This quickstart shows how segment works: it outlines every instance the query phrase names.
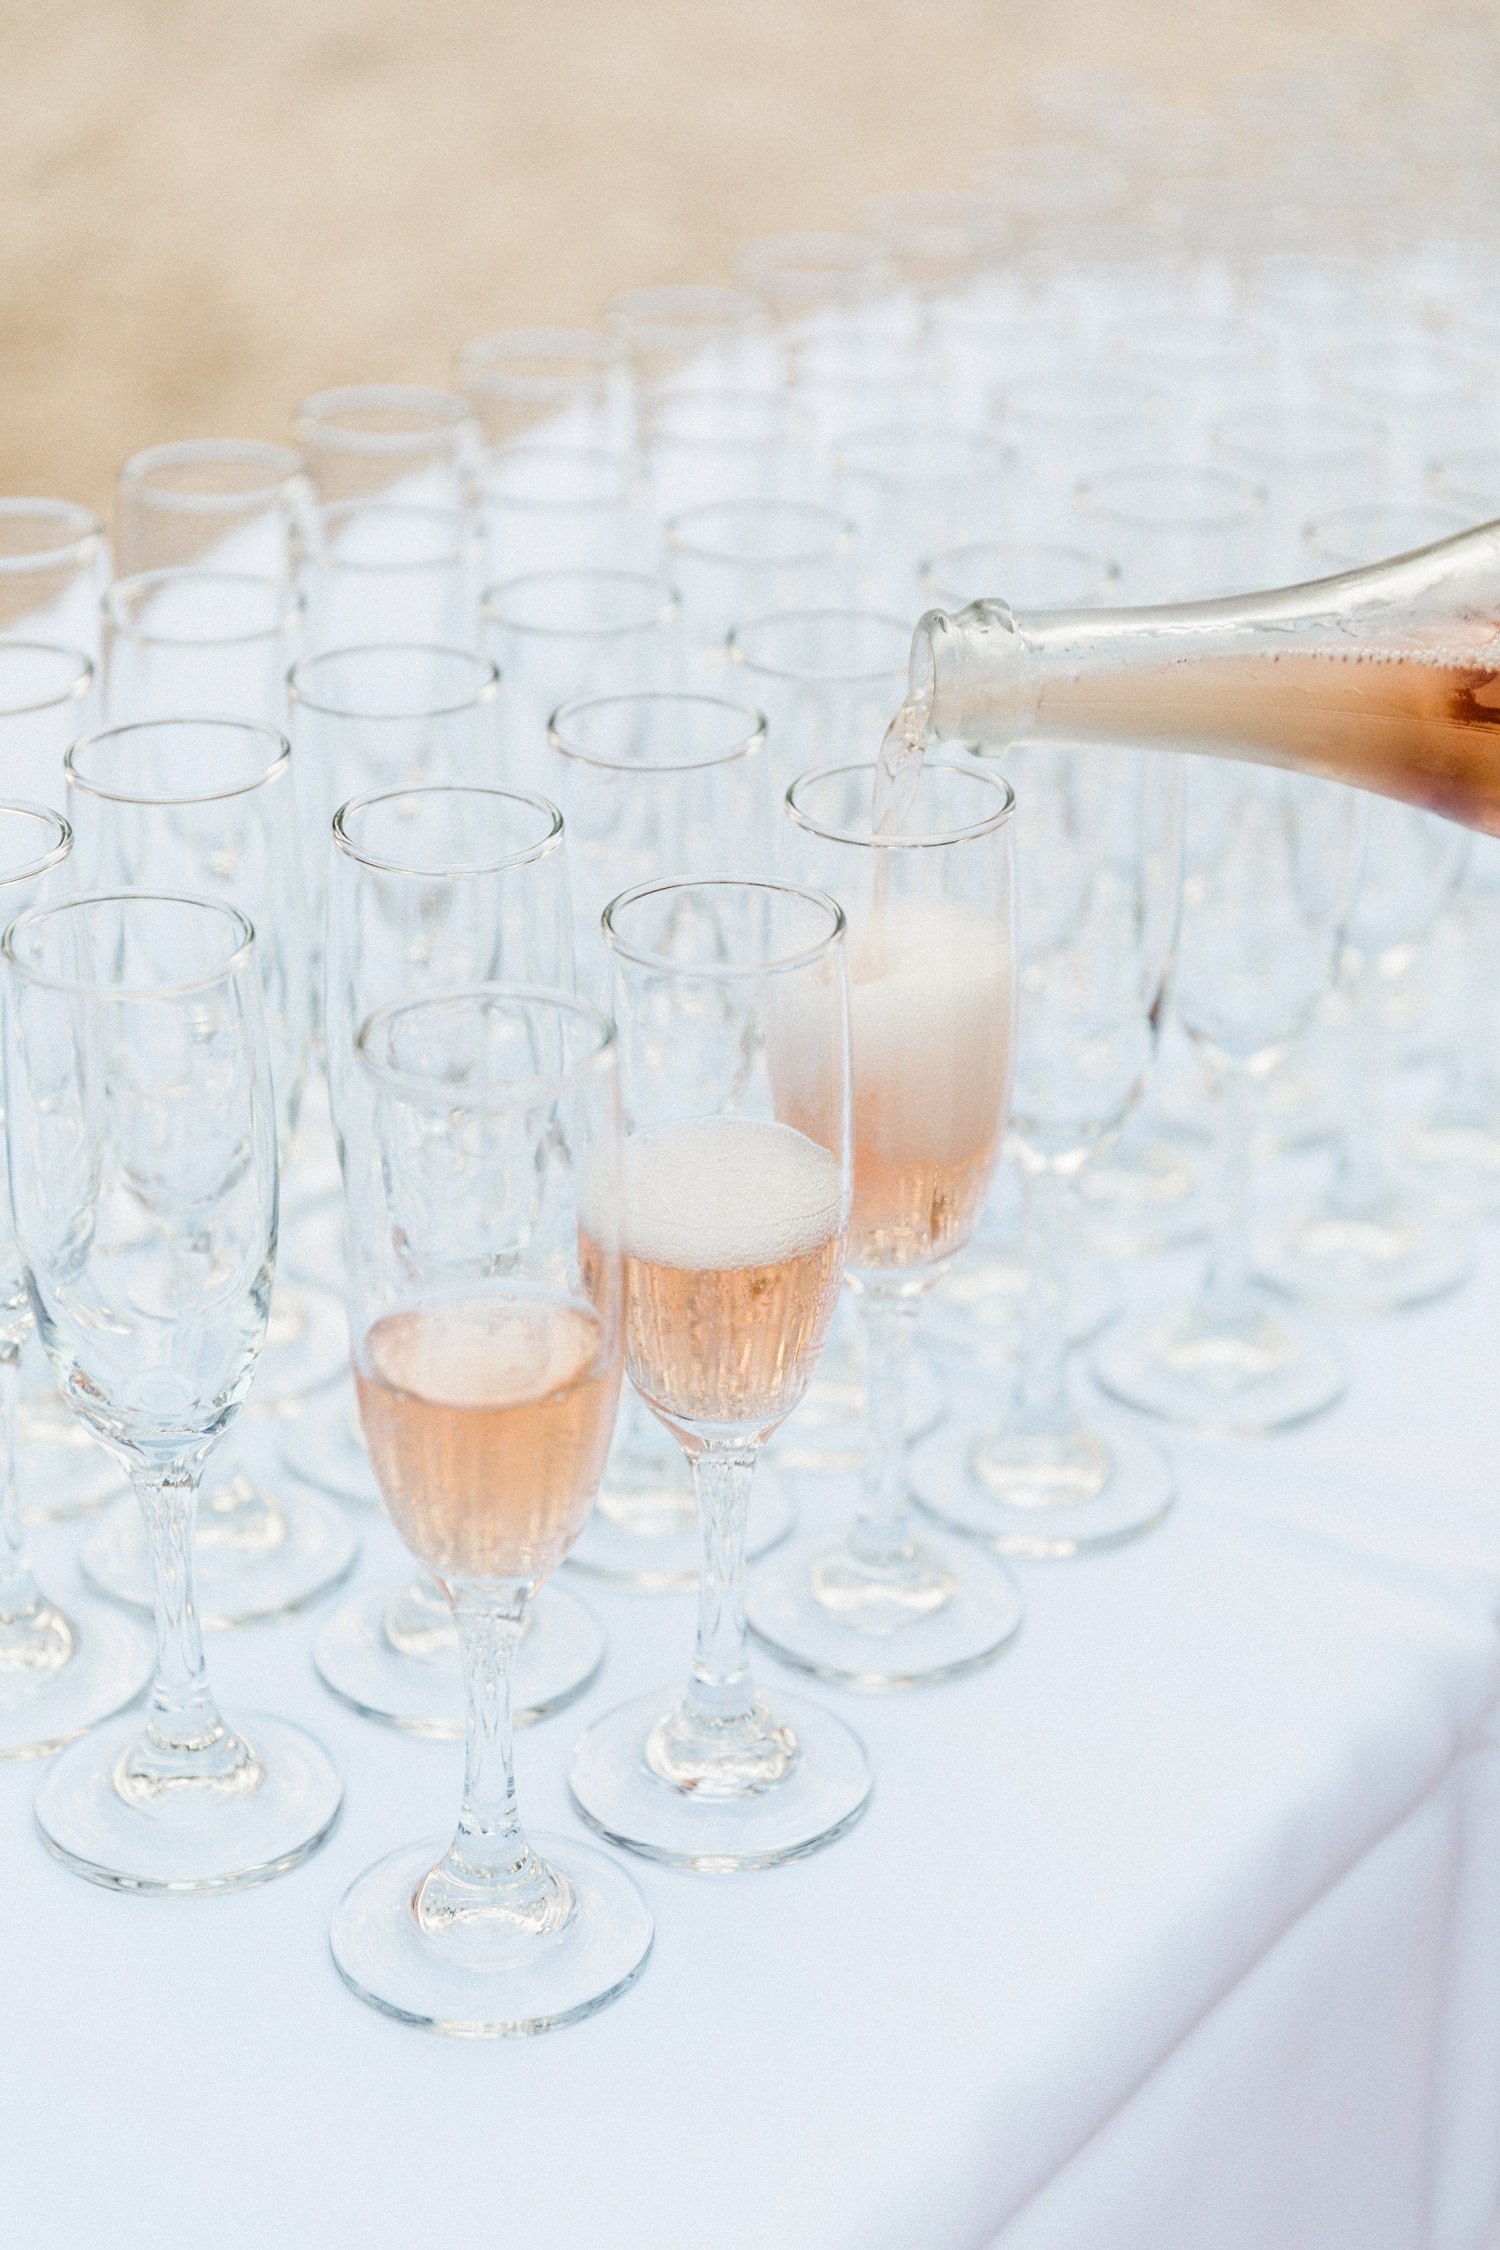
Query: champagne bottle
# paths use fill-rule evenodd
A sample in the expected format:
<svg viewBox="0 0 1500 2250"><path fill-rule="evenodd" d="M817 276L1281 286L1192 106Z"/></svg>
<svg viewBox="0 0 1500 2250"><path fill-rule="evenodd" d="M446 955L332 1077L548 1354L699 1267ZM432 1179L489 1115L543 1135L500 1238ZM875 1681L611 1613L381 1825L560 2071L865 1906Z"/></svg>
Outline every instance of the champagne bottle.
<svg viewBox="0 0 1500 2250"><path fill-rule="evenodd" d="M993 755L1022 737L1120 740L1228 756L1333 778L1427 809L1474 829L1500 836L1500 523L1491 523L1380 564L1272 592L1150 608L1013 613L1003 600L981 600L955 614L929 611L916 627L905 721L909 738L960 740Z"/></svg>

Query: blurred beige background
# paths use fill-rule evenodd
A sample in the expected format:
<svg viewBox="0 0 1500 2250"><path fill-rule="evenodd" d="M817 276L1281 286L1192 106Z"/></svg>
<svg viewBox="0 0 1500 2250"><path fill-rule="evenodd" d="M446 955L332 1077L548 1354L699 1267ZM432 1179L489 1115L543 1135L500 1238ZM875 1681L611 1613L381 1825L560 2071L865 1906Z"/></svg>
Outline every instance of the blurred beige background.
<svg viewBox="0 0 1500 2250"><path fill-rule="evenodd" d="M517 323L592 323L612 292L657 280L730 278L734 244L754 232L847 223L860 197L886 188L966 185L977 159L1037 132L1018 100L1025 72L1047 59L1102 59L1142 69L1169 101L1202 100L1229 74L1270 64L1313 31L1399 36L1421 20L1405 0L1044 0L1028 9L991 0L261 0L0 0L0 345L5 369L0 491L51 493L108 508L116 467L131 450L176 436L204 434L280 437L298 398L321 386L373 378L445 383L454 348L486 330Z"/></svg>

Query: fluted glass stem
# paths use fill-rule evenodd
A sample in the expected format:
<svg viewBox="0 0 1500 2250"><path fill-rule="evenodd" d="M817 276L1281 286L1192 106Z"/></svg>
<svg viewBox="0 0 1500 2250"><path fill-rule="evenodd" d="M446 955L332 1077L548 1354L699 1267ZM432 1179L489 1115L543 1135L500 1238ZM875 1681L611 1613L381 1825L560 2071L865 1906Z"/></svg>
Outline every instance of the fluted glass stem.
<svg viewBox="0 0 1500 2250"><path fill-rule="evenodd" d="M702 1553L696 1645L685 1707L696 1717L718 1725L750 1715L757 1699L748 1656L744 1585L746 1525L757 1455L754 1449L734 1450L704 1449L693 1456L692 1467Z"/></svg>
<svg viewBox="0 0 1500 2250"><path fill-rule="evenodd" d="M1013 1427L1018 1434L1039 1437L1066 1436L1073 1426L1067 1391L1067 1339L1064 1298L1064 1250L1069 1228L1066 1181L1052 1165L1027 1163L1022 1168L1023 1198L1022 1233L1027 1284Z"/></svg>
<svg viewBox="0 0 1500 2250"><path fill-rule="evenodd" d="M456 1582L449 1591L457 1624L466 1695L466 1751L463 1797L455 1835L441 1862L425 1879L418 1898L418 1919L428 1935L440 1935L462 1925L487 1925L535 1936L561 1927L573 1909L569 1884L534 1854L521 1827L516 1801L513 1759L512 1684L514 1661L532 1591L524 1581Z"/></svg>
<svg viewBox="0 0 1500 2250"><path fill-rule="evenodd" d="M860 1288L857 1299L866 1363L866 1410L869 1451L863 1475L862 1499L849 1544L861 1560L877 1566L891 1566L909 1558L915 1546L911 1526L911 1505L904 1469L907 1376L919 1297L913 1292L886 1291L866 1285Z"/></svg>
<svg viewBox="0 0 1500 2250"><path fill-rule="evenodd" d="M1230 1328L1256 1316L1257 1306L1250 1261L1250 1204L1251 1160L1254 1125L1254 1087L1248 1071L1228 1067L1221 1086L1222 1120L1217 1210L1207 1265L1196 1309L1201 1320L1217 1327Z"/></svg>

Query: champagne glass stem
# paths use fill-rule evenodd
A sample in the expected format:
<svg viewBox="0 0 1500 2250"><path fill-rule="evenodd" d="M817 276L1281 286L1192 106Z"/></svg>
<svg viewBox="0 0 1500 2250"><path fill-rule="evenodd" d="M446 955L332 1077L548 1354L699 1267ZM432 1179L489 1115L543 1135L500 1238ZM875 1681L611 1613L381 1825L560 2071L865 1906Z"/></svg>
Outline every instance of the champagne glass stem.
<svg viewBox="0 0 1500 2250"><path fill-rule="evenodd" d="M463 1797L456 1832L444 1858L421 1885L417 1917L428 1934L439 1934L482 1917L538 1935L561 1927L572 1911L572 1895L566 1881L537 1857L525 1837L517 1810L513 1761L512 1674L531 1591L526 1581L457 1581L448 1593L457 1621L466 1699L466 1749Z"/></svg>
<svg viewBox="0 0 1500 2250"><path fill-rule="evenodd" d="M1388 1186L1383 1153L1384 1124L1383 1073L1384 1048L1378 975L1375 962L1366 960L1357 968L1353 982L1346 1076L1345 1126L1329 1197L1333 1210L1349 1218L1376 1212L1386 1199Z"/></svg>
<svg viewBox="0 0 1500 2250"><path fill-rule="evenodd" d="M862 1499L849 1543L860 1560L875 1566L893 1566L909 1558L915 1549L910 1526L911 1506L904 1469L906 1380L919 1297L913 1290L886 1290L864 1285L857 1298L866 1365L866 1415L870 1450L863 1474Z"/></svg>
<svg viewBox="0 0 1500 2250"><path fill-rule="evenodd" d="M1063 1247L1068 1237L1070 1217L1065 1179L1051 1164L1022 1163L1023 1204L1022 1229L1027 1284L1014 1422L1017 1432L1029 1436L1065 1436L1072 1426L1067 1391L1067 1340L1064 1307Z"/></svg>
<svg viewBox="0 0 1500 2250"><path fill-rule="evenodd" d="M1221 1136L1218 1204L1204 1279L1199 1294L1198 1313L1217 1327L1234 1326L1254 1316L1255 1304L1251 1278L1249 1234L1251 1159L1254 1122L1253 1083L1248 1072L1228 1066L1221 1080Z"/></svg>
<svg viewBox="0 0 1500 2250"><path fill-rule="evenodd" d="M749 1502L757 1456L756 1449L704 1448L691 1459L701 1546L698 1626L691 1678L684 1701L686 1711L697 1719L720 1726L750 1716L757 1700L750 1667L745 1616L745 1541Z"/></svg>
<svg viewBox="0 0 1500 2250"><path fill-rule="evenodd" d="M181 1465L157 1471L138 1470L132 1481L151 1547L154 1573L157 1656L145 1730L129 1755L131 1778L144 1787L164 1787L177 1780L218 1778L251 1756L223 1724L208 1680L196 1594L195 1561L197 1478Z"/></svg>

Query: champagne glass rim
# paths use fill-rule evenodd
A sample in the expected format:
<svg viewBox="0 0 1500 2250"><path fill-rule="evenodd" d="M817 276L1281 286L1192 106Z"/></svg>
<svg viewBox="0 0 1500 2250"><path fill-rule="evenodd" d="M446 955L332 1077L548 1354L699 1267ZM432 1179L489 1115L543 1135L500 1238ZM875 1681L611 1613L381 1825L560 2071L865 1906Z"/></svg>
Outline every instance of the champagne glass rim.
<svg viewBox="0 0 1500 2250"><path fill-rule="evenodd" d="M429 880L455 874L470 875L497 873L537 861L558 847L564 832L564 816L558 807L541 794L506 790L488 784L464 782L438 782L368 791L347 800L333 815L332 830L335 846L351 860L376 872ZM545 830L534 842L499 855L446 861L441 867L427 867L391 858L359 845L349 833L350 817L381 805L441 797L480 798L529 807L545 817Z"/></svg>
<svg viewBox="0 0 1500 2250"><path fill-rule="evenodd" d="M610 335L655 348L689 347L720 334L741 335L755 332L769 326L769 306L753 291L717 284L676 283L644 286L616 294L606 305L603 317Z"/></svg>
<svg viewBox="0 0 1500 2250"><path fill-rule="evenodd" d="M77 738L64 755L64 769L71 786L104 802L159 807L229 801L277 780L290 770L292 744L281 731L260 723L213 714L174 714L163 718L133 721L90 731ZM151 794L109 786L106 782L81 770L80 753L85 757L103 744L123 743L125 738L205 728L236 738L257 737L271 752L260 769L232 783Z"/></svg>
<svg viewBox="0 0 1500 2250"><path fill-rule="evenodd" d="M506 360L591 363L600 372L625 365L629 357L619 340L603 331L557 325L500 330L472 340L459 348L454 361L454 374L487 396L490 386L517 386L519 396L552 396L575 385L586 368L581 364L578 372L538 373L507 370Z"/></svg>
<svg viewBox="0 0 1500 2250"><path fill-rule="evenodd" d="M425 452L446 433L475 427L472 405L465 395L436 387L396 384L345 385L314 393L299 404L293 422L297 435L309 434L322 447L331 451L399 455ZM338 416L406 413L417 426L393 430L366 429L338 420Z"/></svg>
<svg viewBox="0 0 1500 2250"><path fill-rule="evenodd" d="M565 569L521 574L485 587L481 597L481 614L486 623L511 631L524 632L547 638L578 638L601 639L620 637L669 623L679 612L681 598L677 590L665 580L651 574L608 569ZM655 607L626 619L602 624L566 623L538 623L521 617L504 615L496 601L524 587L540 587L559 582L576 585L583 580L601 586L646 588L657 598Z"/></svg>
<svg viewBox="0 0 1500 2250"><path fill-rule="evenodd" d="M0 522L53 519L73 530L59 545L14 552L0 552L0 574L19 575L62 566L104 543L107 531L102 518L82 504L48 497L17 496L0 498Z"/></svg>
<svg viewBox="0 0 1500 2250"><path fill-rule="evenodd" d="M751 653L743 636L767 627L835 621L856 627L871 625L894 628L909 646L911 624L888 613L835 606L771 613L736 624L727 638L731 658L768 677L827 685L843 685L870 682L905 674L906 650L896 664L852 670L799 667L772 663Z"/></svg>
<svg viewBox="0 0 1500 2250"><path fill-rule="evenodd" d="M929 850L974 841L999 831L1011 820L1017 803L1011 783L991 767L980 763L924 758L922 773L952 772L1000 792L1002 801L993 812L982 819L960 827L930 832L905 831L883 835L839 828L815 820L798 801L798 792L815 784L857 774L873 778L878 769L875 761L856 761L812 769L797 778L786 791L784 800L788 817L805 832L824 841L878 851Z"/></svg>
<svg viewBox="0 0 1500 2250"><path fill-rule="evenodd" d="M379 642L347 645L299 657L286 674L289 700L320 716L371 723L409 724L413 719L446 718L496 700L501 674L495 663L472 652L434 643ZM472 669L481 682L473 693L456 702L426 703L403 710L373 710L357 704L324 701L308 691L309 677L321 666L355 657L388 659L415 656L428 660L435 656Z"/></svg>
<svg viewBox="0 0 1500 2250"><path fill-rule="evenodd" d="M113 1001L164 1001L187 996L223 984L248 965L255 945L255 929L247 916L228 902L195 894L123 889L88 893L26 910L11 922L0 939L0 948L13 971L35 988L67 995L100 997ZM19 956L19 937L54 918L107 904L138 904L188 906L219 918L239 933L233 949L215 967L170 983L140 986L105 984L51 975Z"/></svg>
<svg viewBox="0 0 1500 2250"><path fill-rule="evenodd" d="M279 499L304 473L303 457L293 449L265 440L204 438L172 441L140 450L128 458L120 470L119 486L155 509L188 515L218 515L229 507ZM158 470L230 461L260 465L274 474L269 483L226 491L179 490L153 481Z"/></svg>
<svg viewBox="0 0 1500 2250"><path fill-rule="evenodd" d="M104 613L112 629L123 637L147 645L167 647L217 647L240 646L278 638L299 622L306 608L305 598L291 581L270 574L220 570L192 565L176 565L128 575L113 582L103 596ZM251 588L276 595L281 604L269 623L228 631L201 633L156 630L129 614L125 604L166 589L187 584L208 588Z"/></svg>
<svg viewBox="0 0 1500 2250"><path fill-rule="evenodd" d="M95 674L94 661L82 650L67 644L0 637L0 717L19 717L55 708L80 700L90 692ZM75 660L70 683L59 693L19 703L5 701L3 683L3 667L7 653L28 651L44 658L57 657Z"/></svg>
<svg viewBox="0 0 1500 2250"><path fill-rule="evenodd" d="M853 519L839 511L814 502L793 499L745 498L699 502L673 515L663 527L668 549L707 562L766 568L798 567L819 562L850 547L858 535ZM796 523L823 530L826 535L821 547L764 554L722 544L715 545L707 535L703 519L717 518L740 522L766 515L781 517L784 525Z"/></svg>
<svg viewBox="0 0 1500 2250"><path fill-rule="evenodd" d="M54 841L34 859L10 870L0 867L0 889L16 883L34 880L61 864L69 855L75 838L72 826L65 816L33 800L16 798L0 800L0 815L17 814L34 821L53 832Z"/></svg>
<svg viewBox="0 0 1500 2250"><path fill-rule="evenodd" d="M558 706L549 717L547 732L549 746L574 762L615 773L654 774L698 771L727 764L762 747L768 735L768 720L754 706L695 690L649 689L573 698ZM587 711L626 706L640 710L652 704L682 711L684 705L733 714L739 719L751 721L750 728L727 747L684 759L628 760L608 757L566 738L565 724Z"/></svg>
<svg viewBox="0 0 1500 2250"><path fill-rule="evenodd" d="M722 874L693 877L657 878L638 884L617 895L604 908L601 921L605 941L614 954L638 966L704 980L725 981L785 973L812 966L831 955L843 943L846 917L837 902L824 892L767 879ZM632 944L621 935L615 919L622 911L652 897L672 892L715 889L749 891L798 900L824 911L830 924L824 937L816 943L748 962L687 962Z"/></svg>
<svg viewBox="0 0 1500 2250"><path fill-rule="evenodd" d="M537 1073L530 1077L480 1079L471 1082L474 1091L504 1090L504 1101L493 1105L527 1112L551 1102L572 1088L615 1067L616 1028L612 1019L590 1002L556 988L493 981L447 991L407 993L370 1012L354 1038L354 1050L360 1066L380 1088L410 1098L438 1097L451 1106L455 1093L452 1081L380 1060L373 1051L373 1041L398 1018L495 1001L547 1006L560 1016L570 1016L595 1032L594 1043L586 1052L557 1071Z"/></svg>

